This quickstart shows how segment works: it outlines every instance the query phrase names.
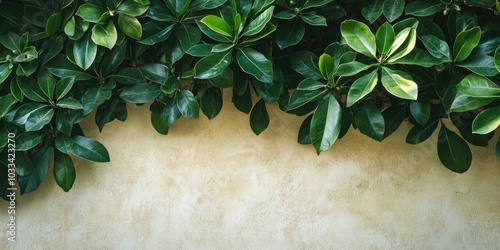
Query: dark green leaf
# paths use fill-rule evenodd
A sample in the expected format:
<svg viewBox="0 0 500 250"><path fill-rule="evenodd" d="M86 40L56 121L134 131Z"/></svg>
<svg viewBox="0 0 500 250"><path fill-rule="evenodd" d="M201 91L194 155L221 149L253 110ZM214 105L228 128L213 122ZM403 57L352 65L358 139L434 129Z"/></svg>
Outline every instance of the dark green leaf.
<svg viewBox="0 0 500 250"><path fill-rule="evenodd" d="M327 26L327 22L325 17L312 13L302 13L302 14L298 16L306 23L313 26Z"/></svg>
<svg viewBox="0 0 500 250"><path fill-rule="evenodd" d="M167 123L166 117L163 116L164 113L163 113L161 109L159 109L153 108L152 112L151 113L151 121L152 125L157 132L163 135L169 134L168 133L169 127ZM155 105L154 103L152 107Z"/></svg>
<svg viewBox="0 0 500 250"><path fill-rule="evenodd" d="M479 43L481 35L481 30L478 26L474 28L461 32L457 36L453 48L453 54L456 62L460 62L465 60L471 53L472 51Z"/></svg>
<svg viewBox="0 0 500 250"><path fill-rule="evenodd" d="M496 67L496 68L500 73L500 46L495 50L494 59L494 63ZM1 79L0 82L1 84Z"/></svg>
<svg viewBox="0 0 500 250"><path fill-rule="evenodd" d="M86 93L82 96L81 103L83 107L83 111L84 115L87 115L100 105L102 104L111 97L112 91L108 89L106 89L102 86L93 86L85 92Z"/></svg>
<svg viewBox="0 0 500 250"><path fill-rule="evenodd" d="M76 178L76 173L71 157L68 155L60 152L56 150L54 153L54 167L53 171L54 177L58 185L66 192L67 192L71 189Z"/></svg>
<svg viewBox="0 0 500 250"><path fill-rule="evenodd" d="M122 14L126 14L135 17L139 16L145 13L148 9L149 5L149 1L148 1L144 3L140 3L144 0L141 0L141 2L134 0L135 1L125 0L118 5L116 9L117 13ZM188 2L190 1L186 1L184 2Z"/></svg>
<svg viewBox="0 0 500 250"><path fill-rule="evenodd" d="M385 129L385 124L384 117L376 106L368 104L361 104L356 110L355 117L355 121L356 125L360 132L378 141L382 141L384 137Z"/></svg>
<svg viewBox="0 0 500 250"><path fill-rule="evenodd" d="M37 79L39 87L41 90L49 100L53 99L54 92L56 85L55 79L48 69L44 68L41 68L38 73L38 79Z"/></svg>
<svg viewBox="0 0 500 250"><path fill-rule="evenodd" d="M298 135L298 143L305 145L313 143L311 142L310 133L310 128L313 115L314 114L311 114L303 121L300 127Z"/></svg>
<svg viewBox="0 0 500 250"><path fill-rule="evenodd" d="M471 164L472 160L472 155L469 147L465 140L460 137L454 132L446 128L445 124L442 124L439 136L438 143L438 155L440 160L444 166L453 171L459 173L463 173L468 170Z"/></svg>
<svg viewBox="0 0 500 250"><path fill-rule="evenodd" d="M421 101L411 101L410 104L410 110L412 115L418 123L420 123L423 127L427 123L430 117L431 107L429 102L419 100Z"/></svg>
<svg viewBox="0 0 500 250"><path fill-rule="evenodd" d="M375 0L368 2L361 10L361 12L365 19L372 23L375 21L382 15L383 11L384 1L382 0Z"/></svg>
<svg viewBox="0 0 500 250"><path fill-rule="evenodd" d="M280 69L275 67L273 77L273 81L270 83L264 83L258 80L256 80L252 81L254 87L259 96L267 103L274 103L278 101L281 94L282 94L283 90L283 75Z"/></svg>
<svg viewBox="0 0 500 250"><path fill-rule="evenodd" d="M26 132L22 133L17 137L15 143L17 152L18 151L24 151L29 150L40 144L44 135L44 133L40 131L29 131L31 132Z"/></svg>
<svg viewBox="0 0 500 250"><path fill-rule="evenodd" d="M17 79L17 83L19 87L25 96L29 99L33 101L40 102L48 102L47 98L34 79L29 77L22 76L18 76Z"/></svg>
<svg viewBox="0 0 500 250"><path fill-rule="evenodd" d="M31 174L24 176L18 176L18 183L20 187L21 194L25 194L33 191L37 189L44 179L46 177L51 159L52 147L49 146L51 145L50 136L49 139L45 139L42 147L36 151L30 159L33 164L33 170Z"/></svg>
<svg viewBox="0 0 500 250"><path fill-rule="evenodd" d="M333 95L328 95L320 104L315 111L312 118L310 128L310 139L316 150L318 154L326 150L331 147L339 136L342 124L342 109L339 103Z"/></svg>
<svg viewBox="0 0 500 250"><path fill-rule="evenodd" d="M87 80L93 77L91 74L85 72L80 68L67 59L64 55L58 55L51 60L44 66L50 70L52 74L62 78L67 77L73 77L77 80Z"/></svg>
<svg viewBox="0 0 500 250"><path fill-rule="evenodd" d="M83 109L83 107L79 101L73 98L69 97L67 98L61 99L61 100L57 102L57 107L68 109Z"/></svg>
<svg viewBox="0 0 500 250"><path fill-rule="evenodd" d="M222 94L221 90L217 88L208 88L208 89L204 91L200 98L200 107L202 111L207 117L210 120L214 118L218 115L222 108L223 103Z"/></svg>
<svg viewBox="0 0 500 250"><path fill-rule="evenodd" d="M494 59L492 56L484 55L476 55L468 57L466 61L464 61L455 65L465 68L479 75L488 76L494 76L498 74L498 71L494 63Z"/></svg>
<svg viewBox="0 0 500 250"><path fill-rule="evenodd" d="M404 120L406 115L406 106L400 105L396 105L398 106L392 106L386 109L382 112L383 118L384 116L385 126L384 139L388 137L390 135L397 130Z"/></svg>
<svg viewBox="0 0 500 250"><path fill-rule="evenodd" d="M232 58L231 57L231 51L224 53L216 53L209 56L203 58L197 62L194 68L195 74L195 78L202 79L209 79L214 77L222 73L228 66L231 62Z"/></svg>
<svg viewBox="0 0 500 250"><path fill-rule="evenodd" d="M438 12L444 9L446 6L443 2L430 0L431 1L417 1L409 3L406 7L406 15L411 15L420 17L424 17L433 15Z"/></svg>
<svg viewBox="0 0 500 250"><path fill-rule="evenodd" d="M295 90L290 96L289 105L288 103L287 111L290 111L298 108L310 102L315 102L320 100L329 92L326 90L315 90L311 91L307 90Z"/></svg>
<svg viewBox="0 0 500 250"><path fill-rule="evenodd" d="M79 157L90 161L99 162L109 162L109 154L105 147L100 143L92 139L78 135L75 135L70 138L74 141L74 145L67 152Z"/></svg>
<svg viewBox="0 0 500 250"><path fill-rule="evenodd" d="M177 38L182 48L185 52L189 50L194 45L198 44L201 39L201 33L199 29L192 26L183 24L177 29Z"/></svg>
<svg viewBox="0 0 500 250"><path fill-rule="evenodd" d="M405 6L405 1L399 0L385 0L383 6L383 12L384 16L388 19L389 23L394 21L400 16L401 16L404 10Z"/></svg>
<svg viewBox="0 0 500 250"><path fill-rule="evenodd" d="M268 111L267 113L266 105L263 99L261 99L256 103L251 112L250 117L250 125L254 133L257 135L261 134L268 126L270 121L269 118Z"/></svg>
<svg viewBox="0 0 500 250"><path fill-rule="evenodd" d="M307 0L302 7L302 10L313 8L321 7L327 5L329 3L333 2L333 0Z"/></svg>
<svg viewBox="0 0 500 250"><path fill-rule="evenodd" d="M4 82L11 73L12 72L12 68L10 67L9 63L2 63L4 64L0 64L0 85Z"/></svg>
<svg viewBox="0 0 500 250"><path fill-rule="evenodd" d="M34 171L34 167L33 164L28 156L26 152L17 151L15 155L16 155L15 163L16 165L16 169L15 169L19 177L20 176L27 176L32 175Z"/></svg>
<svg viewBox="0 0 500 250"><path fill-rule="evenodd" d="M142 84L146 82L144 78L143 74L140 68L123 67L117 72L113 75L109 76L113 79L120 83L125 84ZM149 77L153 77L150 74Z"/></svg>
<svg viewBox="0 0 500 250"><path fill-rule="evenodd" d="M266 25L271 19L274 10L274 6L272 6L268 8L255 18L244 28L242 36L250 36L258 34L259 32L263 30Z"/></svg>
<svg viewBox="0 0 500 250"><path fill-rule="evenodd" d="M125 87L120 93L120 97L126 101L128 102L135 103L145 103L154 100L161 92L159 85L155 84L136 84L138 85L133 85Z"/></svg>
<svg viewBox="0 0 500 250"><path fill-rule="evenodd" d="M234 89L233 87L233 95L232 100L236 108L241 111L248 114L252 109L252 101L251 96L250 87L247 83L244 93L242 95L238 95Z"/></svg>
<svg viewBox="0 0 500 250"><path fill-rule="evenodd" d="M273 79L273 73L272 62L268 59L262 54L256 50L249 48L244 48L242 47L237 49L236 58L238 64L245 73L252 75L262 82L267 83L272 83Z"/></svg>
<svg viewBox="0 0 500 250"><path fill-rule="evenodd" d="M347 76L352 76L362 72L370 68L375 65L367 65L363 63L355 61L351 61L353 62L344 63L339 65L338 68L335 73L336 75L344 77Z"/></svg>
<svg viewBox="0 0 500 250"><path fill-rule="evenodd" d="M209 80L212 85L216 87L223 88L228 88L233 86L234 82L233 72L228 68L226 68L222 73L210 79Z"/></svg>
<svg viewBox="0 0 500 250"><path fill-rule="evenodd" d="M448 62L451 61L451 54L449 46L446 42L432 35L425 35L427 36L420 37L420 39L423 43L426 48L431 55L444 62Z"/></svg>
<svg viewBox="0 0 500 250"><path fill-rule="evenodd" d="M448 112L462 112L472 110L486 105L492 102L495 99L487 98L480 98L468 96L460 93L457 93L454 99Z"/></svg>
<svg viewBox="0 0 500 250"><path fill-rule="evenodd" d="M436 58L428 53L428 52L418 48L414 48L410 53L405 56L394 61L394 63L408 65L415 65L427 68L437 65L441 64L442 62L441 60Z"/></svg>
<svg viewBox="0 0 500 250"><path fill-rule="evenodd" d="M143 74L145 78L151 81L158 83L163 83L167 80L166 79L170 77L170 70L166 65L158 63L147 63L149 64L141 65L139 68L140 70Z"/></svg>
<svg viewBox="0 0 500 250"><path fill-rule="evenodd" d="M319 70L318 63L319 59L312 53L308 51L299 51L292 54L291 59L291 67L297 72L301 74L306 78L311 78L317 80L323 78Z"/></svg>
<svg viewBox="0 0 500 250"><path fill-rule="evenodd" d="M17 101L12 94L6 94L8 95L1 96L0 99L0 118L2 118L9 112L11 108Z"/></svg>
<svg viewBox="0 0 500 250"><path fill-rule="evenodd" d="M54 109L51 107L45 107L35 111L30 114L25 124L25 129L27 132L30 131L36 131L41 129L47 124L50 122L54 114Z"/></svg>
<svg viewBox="0 0 500 250"><path fill-rule="evenodd" d="M142 38L139 42L146 45L153 45L164 41L168 39L172 33L175 26L175 24L172 24L166 27L165 28L163 22L151 21L146 23L142 26Z"/></svg>
<svg viewBox="0 0 500 250"><path fill-rule="evenodd" d="M72 88L75 82L75 78L73 77L65 77L58 81L56 84L55 91L57 101L58 100L62 99Z"/></svg>
<svg viewBox="0 0 500 250"><path fill-rule="evenodd" d="M406 142L410 144L418 144L426 140L431 136L438 126L439 120L435 119L436 120L429 120L427 124L424 126L418 124L413 127L409 132L406 138Z"/></svg>
<svg viewBox="0 0 500 250"><path fill-rule="evenodd" d="M45 33L49 36L51 36L56 33L56 32L61 26L62 21L62 17L60 13L53 13L47 20L47 22L45 28Z"/></svg>
<svg viewBox="0 0 500 250"><path fill-rule="evenodd" d="M381 54L385 56L389 51L394 41L395 37L395 33L393 28L389 23L385 22L382 26L380 26L376 33L376 39L377 51Z"/></svg>
<svg viewBox="0 0 500 250"><path fill-rule="evenodd" d="M75 42L73 49L73 55L75 59L75 63L81 68L85 70L86 70L91 66L95 59L97 54L97 45L92 41L90 31L88 34Z"/></svg>
<svg viewBox="0 0 500 250"><path fill-rule="evenodd" d="M300 19L296 18L291 22L287 22L281 26L275 33L276 37L276 42L280 49L282 49L298 44L302 39L305 33L305 27L304 22Z"/></svg>
<svg viewBox="0 0 500 250"><path fill-rule="evenodd" d="M177 107L180 112L184 117L197 118L199 117L199 105L191 91L184 89L176 93L176 101Z"/></svg>

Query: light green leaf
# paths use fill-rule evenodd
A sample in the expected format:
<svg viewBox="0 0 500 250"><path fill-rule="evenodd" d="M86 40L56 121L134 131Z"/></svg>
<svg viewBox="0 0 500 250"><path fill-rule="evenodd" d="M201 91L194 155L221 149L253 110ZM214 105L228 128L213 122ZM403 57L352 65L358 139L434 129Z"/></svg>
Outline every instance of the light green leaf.
<svg viewBox="0 0 500 250"><path fill-rule="evenodd" d="M120 14L118 18L118 25L121 31L126 35L136 40L140 40L142 36L142 29L141 24L135 17L124 14Z"/></svg>
<svg viewBox="0 0 500 250"><path fill-rule="evenodd" d="M97 23L100 19L102 15L106 12L106 9L100 6L95 5L86 3L82 5L81 4L76 13L76 15L81 17L86 21L94 23Z"/></svg>
<svg viewBox="0 0 500 250"><path fill-rule="evenodd" d="M325 17L312 13L301 13L299 16L304 22L310 25L315 26L327 26L327 22Z"/></svg>
<svg viewBox="0 0 500 250"><path fill-rule="evenodd" d="M453 54L456 62L460 62L465 60L471 53L472 51L479 43L481 35L481 29L477 26L473 28L459 33L456 38L453 48Z"/></svg>
<svg viewBox="0 0 500 250"><path fill-rule="evenodd" d="M493 82L487 78L474 74L468 74L457 86L457 90L461 93L469 96L483 98L492 98L500 96L500 88Z"/></svg>
<svg viewBox="0 0 500 250"><path fill-rule="evenodd" d="M396 70L392 70L386 67L382 67L382 77L381 81L386 90L395 96L403 99L416 100L418 95L418 86L413 80L411 76L407 73L403 71Z"/></svg>
<svg viewBox="0 0 500 250"><path fill-rule="evenodd" d="M450 130L442 123L438 143L438 155L440 160L444 166L453 171L458 173L462 173L466 172L469 168L471 164L472 160L472 154L468 145L464 139L463 139L454 132Z"/></svg>
<svg viewBox="0 0 500 250"><path fill-rule="evenodd" d="M106 26L99 24L94 25L92 29L92 33L91 37L92 41L98 45L103 46L111 50L115 45L117 41L118 35L116 28L113 22L111 20Z"/></svg>
<svg viewBox="0 0 500 250"><path fill-rule="evenodd" d="M319 58L319 62L318 64L320 72L322 75L324 79L328 79L329 80L333 79L334 75L335 66L333 58L329 54L323 53Z"/></svg>
<svg viewBox="0 0 500 250"><path fill-rule="evenodd" d="M45 32L47 36L51 36L56 33L57 30L61 27L62 19L61 14L59 13L53 13L47 20L47 22L45 28Z"/></svg>
<svg viewBox="0 0 500 250"><path fill-rule="evenodd" d="M483 110L479 115L477 115L473 122L472 126L473 130L473 133L478 134L487 134L494 131L496 129L500 126L500 106L497 106Z"/></svg>
<svg viewBox="0 0 500 250"><path fill-rule="evenodd" d="M334 143L339 136L342 124L342 109L340 105L333 95L328 95L320 104L315 111L312 118L310 128L310 139L316 150L318 154L330 148Z"/></svg>
<svg viewBox="0 0 500 250"><path fill-rule="evenodd" d="M412 28L406 28L397 34L388 54L388 62L392 63L393 62L405 56L411 52L414 48L416 43L416 29Z"/></svg>
<svg viewBox="0 0 500 250"><path fill-rule="evenodd" d="M347 98L347 104L346 102L347 107L349 107L373 91L378 81L378 77L377 70L375 70L370 73L364 76L357 79L351 86L348 93Z"/></svg>
<svg viewBox="0 0 500 250"><path fill-rule="evenodd" d="M375 35L370 31L369 27L365 24L355 20L347 20L341 23L341 32L342 36L346 42L352 49L369 57L377 59L376 54L376 42Z"/></svg>
<svg viewBox="0 0 500 250"><path fill-rule="evenodd" d="M213 31L221 35L228 37L232 37L233 30L232 29L230 25L223 19L217 16L213 15L208 15L203 18L202 18L200 22L204 24Z"/></svg>
<svg viewBox="0 0 500 250"><path fill-rule="evenodd" d="M339 65L338 69L336 70L335 75L340 76L352 76L362 72L370 68L375 65L367 65L360 62L354 61L346 63L344 63Z"/></svg>

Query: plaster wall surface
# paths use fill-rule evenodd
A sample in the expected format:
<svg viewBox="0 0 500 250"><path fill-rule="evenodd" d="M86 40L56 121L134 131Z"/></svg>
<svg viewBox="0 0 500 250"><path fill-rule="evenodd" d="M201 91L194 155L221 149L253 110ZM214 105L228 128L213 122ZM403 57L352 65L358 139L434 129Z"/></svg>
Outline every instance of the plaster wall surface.
<svg viewBox="0 0 500 250"><path fill-rule="evenodd" d="M271 125L259 137L253 135L248 123L249 116L235 110L226 92L225 105L218 117L211 121L203 117L196 121L184 118L173 125L167 137L157 134L150 124L148 106L129 105L129 119L124 123L116 121L106 126L100 134L91 117L82 124L87 135L102 142L110 152L111 163L101 164L75 159L77 179L71 191L67 194L57 186L50 171L38 191L17 198L16 216L17 232L16 243L8 242L4 233L0 249L500 249L500 160L495 157L493 144L486 148L473 147L474 160L471 169L464 174L456 174L441 166L436 151L437 131L428 141L416 146L405 144L404 139L411 125L404 123L396 133L381 143L372 140L353 129L331 149L317 156L313 147L296 144L296 135L303 118L282 113L276 106L270 106ZM7 230L7 203L0 200L0 217L2 233Z"/></svg>

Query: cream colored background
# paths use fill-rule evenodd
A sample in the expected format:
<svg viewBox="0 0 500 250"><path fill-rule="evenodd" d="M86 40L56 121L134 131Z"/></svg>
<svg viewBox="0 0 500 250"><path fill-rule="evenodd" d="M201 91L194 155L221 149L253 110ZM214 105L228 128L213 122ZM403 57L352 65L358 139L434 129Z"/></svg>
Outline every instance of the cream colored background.
<svg viewBox="0 0 500 250"><path fill-rule="evenodd" d="M455 174L441 166L436 153L436 134L422 145L412 146L404 142L409 126L405 122L395 135L380 144L353 130L330 150L317 156L312 146L303 146L296 143L296 135L303 118L282 113L276 106L270 107L271 125L258 137L253 135L248 123L249 116L236 110L226 96L224 110L212 122L203 117L196 121L183 118L172 127L168 136L158 135L150 124L148 106L129 105L129 118L125 123L116 122L106 125L103 134L99 133L91 118L84 123L87 135L102 142L110 152L111 163L97 165L76 159L77 179L70 193L64 193L56 184L51 173L36 192L18 198L17 213L17 243L7 243L5 233L0 248L15 249L500 249L500 160L493 155L493 145L487 148L473 147L474 158L472 168L463 175ZM6 202L0 201L1 207L2 232L6 231L7 213Z"/></svg>

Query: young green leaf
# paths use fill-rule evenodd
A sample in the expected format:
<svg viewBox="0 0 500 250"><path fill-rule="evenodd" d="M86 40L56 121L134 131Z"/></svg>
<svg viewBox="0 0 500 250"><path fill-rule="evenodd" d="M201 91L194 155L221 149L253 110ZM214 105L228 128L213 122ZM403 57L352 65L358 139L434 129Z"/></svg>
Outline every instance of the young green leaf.
<svg viewBox="0 0 500 250"><path fill-rule="evenodd" d="M346 42L352 49L369 57L377 59L376 54L376 42L375 35L370 31L369 27L365 24L355 20L347 20L341 23L341 32L342 36Z"/></svg>
<svg viewBox="0 0 500 250"><path fill-rule="evenodd" d="M487 134L493 131L500 126L500 106L494 106L496 107L489 108L482 111L474 120L472 125L473 131L473 133L478 134Z"/></svg>
<svg viewBox="0 0 500 250"><path fill-rule="evenodd" d="M335 66L333 58L328 54L323 53L319 58L319 60L318 67L324 79L328 79L329 80L333 79L334 76Z"/></svg>
<svg viewBox="0 0 500 250"><path fill-rule="evenodd" d="M250 116L250 125L252 130L256 135L260 135L268 126L270 121L269 118L268 111L267 113L266 105L263 99L260 99L255 105L252 110Z"/></svg>
<svg viewBox="0 0 500 250"><path fill-rule="evenodd" d="M232 37L233 30L232 29L230 25L223 19L217 16L213 15L208 15L206 16L199 21L204 24L213 31L221 35L228 37Z"/></svg>
<svg viewBox="0 0 500 250"><path fill-rule="evenodd" d="M416 43L416 29L412 28L406 28L397 34L388 54L388 62L392 63L393 62L405 56L411 52L414 48Z"/></svg>
<svg viewBox="0 0 500 250"><path fill-rule="evenodd" d="M385 121L383 116L380 111L376 106L369 104L361 104L356 110L355 117L355 121L356 125L360 132L378 141L382 141L384 137L385 129Z"/></svg>
<svg viewBox="0 0 500 250"><path fill-rule="evenodd" d="M346 102L347 107L349 107L373 91L378 81L378 78L377 69L366 75L357 79L351 86L348 93L347 98L347 104Z"/></svg>
<svg viewBox="0 0 500 250"><path fill-rule="evenodd" d="M109 21L107 25L96 24L92 29L92 33L91 37L92 41L98 45L103 46L111 50L115 45L117 41L118 35L116 28L113 22Z"/></svg>
<svg viewBox="0 0 500 250"><path fill-rule="evenodd" d="M333 95L328 95L320 104L315 111L312 118L310 128L310 139L316 150L318 154L326 150L331 147L339 136L342 124L342 109L339 103Z"/></svg>
<svg viewBox="0 0 500 250"><path fill-rule="evenodd" d="M450 130L442 123L438 141L438 155L440 160L444 166L453 171L458 173L462 173L466 172L469 168L471 164L472 160L472 155L469 147L466 141L459 136L454 132Z"/></svg>
<svg viewBox="0 0 500 250"><path fill-rule="evenodd" d="M395 96L403 99L416 100L418 95L418 86L413 80L411 76L407 73L403 71L397 70L392 70L386 67L382 67L382 76L381 81L386 90L390 93Z"/></svg>
<svg viewBox="0 0 500 250"><path fill-rule="evenodd" d="M465 60L471 53L474 48L478 45L481 37L481 29L478 27L474 27L474 28L461 32L457 35L453 48L453 54L456 62L460 62Z"/></svg>

